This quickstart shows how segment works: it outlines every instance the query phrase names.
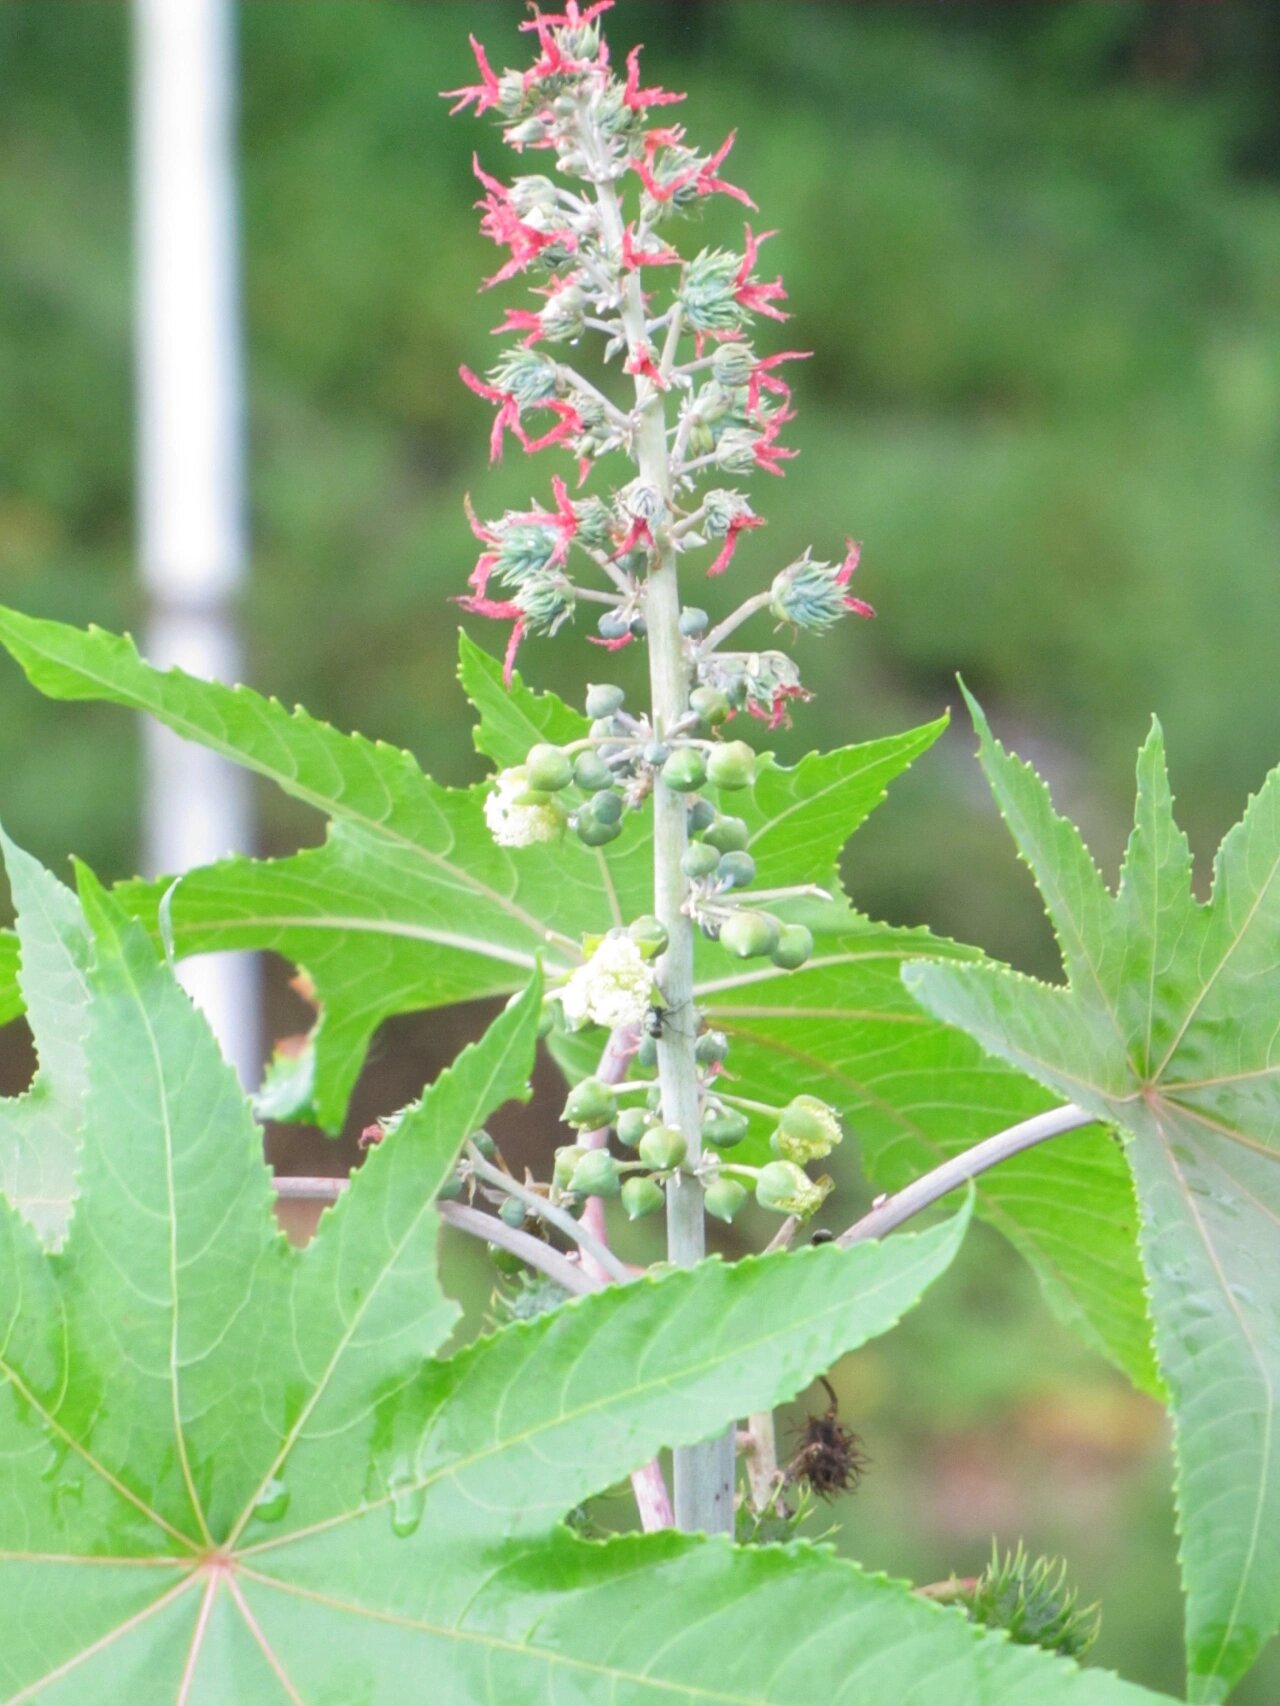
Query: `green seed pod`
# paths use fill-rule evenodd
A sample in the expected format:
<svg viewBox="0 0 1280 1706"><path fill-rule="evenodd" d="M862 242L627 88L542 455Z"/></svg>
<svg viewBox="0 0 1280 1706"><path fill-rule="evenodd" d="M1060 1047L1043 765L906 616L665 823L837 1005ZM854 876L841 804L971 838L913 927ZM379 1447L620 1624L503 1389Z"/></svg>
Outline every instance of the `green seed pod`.
<svg viewBox="0 0 1280 1706"><path fill-rule="evenodd" d="M619 1141L628 1147L635 1148L653 1123L649 1112L641 1107L626 1107L619 1112L616 1122L616 1130Z"/></svg>
<svg viewBox="0 0 1280 1706"><path fill-rule="evenodd" d="M589 749L577 755L574 766L574 780L578 787L590 794L611 786L613 779L613 772L596 751Z"/></svg>
<svg viewBox="0 0 1280 1706"><path fill-rule="evenodd" d="M720 1175L708 1184L704 1197L704 1206L708 1214L727 1223L731 1223L748 1198L748 1192L739 1181Z"/></svg>
<svg viewBox="0 0 1280 1706"><path fill-rule="evenodd" d="M605 825L617 824L622 817L623 803L620 796L611 790L603 790L593 795L589 803L589 812L598 823Z"/></svg>
<svg viewBox="0 0 1280 1706"><path fill-rule="evenodd" d="M648 1176L635 1176L628 1179L621 1187L621 1201L628 1218L633 1221L658 1211L664 1207L665 1195L661 1186Z"/></svg>
<svg viewBox="0 0 1280 1706"><path fill-rule="evenodd" d="M536 744L530 750L524 763L529 784L532 789L554 792L567 786L573 778L573 764L569 755L560 747L548 744Z"/></svg>
<svg viewBox="0 0 1280 1706"><path fill-rule="evenodd" d="M700 788L707 779L707 764L701 752L694 747L683 747L674 751L662 767L662 779L669 788L677 792L693 792Z"/></svg>
<svg viewBox="0 0 1280 1706"><path fill-rule="evenodd" d="M721 927L719 942L734 956L743 959L770 954L777 943L780 932L777 922L768 915L752 911L740 910L731 914Z"/></svg>
<svg viewBox="0 0 1280 1706"><path fill-rule="evenodd" d="M704 796L696 796L690 803L687 814L687 824L690 835L697 835L706 830L715 820L715 809Z"/></svg>
<svg viewBox="0 0 1280 1706"><path fill-rule="evenodd" d="M731 709L727 697L718 689L706 686L694 688L690 694L689 701L690 709L712 728L718 726L728 719Z"/></svg>
<svg viewBox="0 0 1280 1706"><path fill-rule="evenodd" d="M688 847L682 856L681 865L684 874L695 880L709 876L718 869L721 857L715 849L699 842L695 842Z"/></svg>
<svg viewBox="0 0 1280 1706"><path fill-rule="evenodd" d="M723 853L745 851L749 840L749 830L745 821L735 816L717 815L712 823L703 831L703 840Z"/></svg>
<svg viewBox="0 0 1280 1706"><path fill-rule="evenodd" d="M806 1094L793 1099L780 1113L777 1127L771 1137L771 1147L775 1155L798 1164L827 1157L842 1140L842 1131L834 1109L819 1099Z"/></svg>
<svg viewBox="0 0 1280 1706"><path fill-rule="evenodd" d="M739 1110L712 1104L704 1112L702 1117L701 1134L703 1142L721 1150L731 1148L741 1142L748 1132L748 1121L746 1115Z"/></svg>
<svg viewBox="0 0 1280 1706"><path fill-rule="evenodd" d="M669 938L666 926L654 915L642 915L631 922L627 929L627 934L639 947L645 958L649 959L657 957L667 950Z"/></svg>
<svg viewBox="0 0 1280 1706"><path fill-rule="evenodd" d="M702 1032L695 1041L695 1057L698 1063L705 1065L718 1064L725 1059L729 1051L729 1040L724 1032L715 1029Z"/></svg>
<svg viewBox="0 0 1280 1706"><path fill-rule="evenodd" d="M471 1136L471 1141L479 1153L486 1159L493 1159L497 1152L497 1144L490 1134L482 1130L475 1133Z"/></svg>
<svg viewBox="0 0 1280 1706"><path fill-rule="evenodd" d="M523 1271L525 1265L520 1257L499 1244L489 1243L487 1249L494 1266L502 1273L513 1276Z"/></svg>
<svg viewBox="0 0 1280 1706"><path fill-rule="evenodd" d="M657 1064L657 1044L656 1039L646 1034L641 1039L635 1058L636 1064L643 1068L654 1068Z"/></svg>
<svg viewBox="0 0 1280 1706"><path fill-rule="evenodd" d="M734 790L750 787L755 780L756 760L755 751L744 741L730 741L717 746L712 749L707 762L707 775L716 786L726 790Z"/></svg>
<svg viewBox="0 0 1280 1706"><path fill-rule="evenodd" d="M593 1130L612 1124L616 1117L618 1109L616 1096L610 1087L594 1077L588 1077L570 1090L562 1114L563 1121L581 1129Z"/></svg>
<svg viewBox="0 0 1280 1706"><path fill-rule="evenodd" d="M679 631L687 637L697 637L706 631L709 624L709 614L699 607L686 607L681 611L679 619Z"/></svg>
<svg viewBox="0 0 1280 1706"><path fill-rule="evenodd" d="M499 1218L512 1228L518 1229L523 1226L527 1217L527 1211L524 1204L519 1199L512 1197L508 1197L503 1200L498 1210Z"/></svg>
<svg viewBox="0 0 1280 1706"><path fill-rule="evenodd" d="M587 1151L578 1162L570 1179L569 1189L578 1195L587 1196L614 1197L620 1194L621 1182L614 1157L606 1149L593 1149Z"/></svg>
<svg viewBox="0 0 1280 1706"><path fill-rule="evenodd" d="M781 924L778 942L770 956L774 964L784 969L796 969L805 964L812 954L814 945L812 933L804 926L797 924Z"/></svg>
<svg viewBox="0 0 1280 1706"><path fill-rule="evenodd" d="M686 1157L688 1146L683 1134L673 1127L659 1124L653 1126L645 1133L638 1146L640 1158L648 1165L656 1170L665 1171L679 1166Z"/></svg>
<svg viewBox="0 0 1280 1706"><path fill-rule="evenodd" d="M619 837L622 832L621 821L603 822L593 812L584 808L578 812L576 819L576 830L579 838L584 845L595 848L606 845Z"/></svg>
<svg viewBox="0 0 1280 1706"><path fill-rule="evenodd" d="M437 1192L437 1199L443 1201L450 1201L455 1200L462 1194L464 1187L464 1182L460 1174L454 1172L448 1176Z"/></svg>
<svg viewBox="0 0 1280 1706"><path fill-rule="evenodd" d="M578 1163L587 1152L584 1148L578 1145L565 1145L556 1148L554 1153L553 1180L556 1186L563 1190L569 1189L569 1182Z"/></svg>
<svg viewBox="0 0 1280 1706"><path fill-rule="evenodd" d="M756 865L751 855L745 851L735 850L723 854L720 859L716 874L719 881L726 886L739 888L747 886L753 881L756 874Z"/></svg>
<svg viewBox="0 0 1280 1706"><path fill-rule="evenodd" d="M625 692L621 686L610 684L592 684L587 687L585 703L586 715L593 720L610 718L621 709L625 701Z"/></svg>

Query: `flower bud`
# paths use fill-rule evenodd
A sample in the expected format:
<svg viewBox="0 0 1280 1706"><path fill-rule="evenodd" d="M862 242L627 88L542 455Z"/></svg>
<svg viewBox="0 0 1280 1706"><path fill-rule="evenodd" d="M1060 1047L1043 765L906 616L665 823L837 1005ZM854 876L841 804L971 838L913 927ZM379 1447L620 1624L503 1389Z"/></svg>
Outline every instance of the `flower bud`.
<svg viewBox="0 0 1280 1706"><path fill-rule="evenodd" d="M756 1181L756 1198L761 1207L774 1212L794 1215L806 1220L821 1206L831 1187L830 1180L820 1184L810 1180L800 1167L789 1161L781 1160L770 1163L761 1169Z"/></svg>
<svg viewBox="0 0 1280 1706"><path fill-rule="evenodd" d="M783 969L796 969L805 964L812 954L814 945L812 933L803 925L788 923L781 925L778 942L770 956L774 964Z"/></svg>
<svg viewBox="0 0 1280 1706"><path fill-rule="evenodd" d="M717 786L726 790L736 790L751 786L755 779L756 753L745 741L733 741L712 747L707 762L707 776Z"/></svg>
<svg viewBox="0 0 1280 1706"><path fill-rule="evenodd" d="M648 1165L658 1171L666 1171L679 1166L687 1155L687 1142L683 1135L674 1127L659 1124L651 1127L643 1136L638 1146L639 1157Z"/></svg>
<svg viewBox="0 0 1280 1706"><path fill-rule="evenodd" d="M687 607L681 611L679 619L679 631L686 637L696 638L705 632L709 624L709 615L705 610L695 607Z"/></svg>
<svg viewBox="0 0 1280 1706"><path fill-rule="evenodd" d="M729 1040L723 1031L713 1029L705 1031L698 1036L695 1043L695 1058L700 1065L720 1064L727 1056L729 1051Z"/></svg>
<svg viewBox="0 0 1280 1706"><path fill-rule="evenodd" d="M592 719L610 718L623 707L625 695L623 688L613 684L592 684L587 687L585 706L587 716Z"/></svg>
<svg viewBox="0 0 1280 1706"><path fill-rule="evenodd" d="M620 1194L621 1182L616 1163L612 1155L606 1149L593 1149L585 1152L577 1163L569 1182L569 1189L575 1194L583 1196L613 1197Z"/></svg>
<svg viewBox="0 0 1280 1706"><path fill-rule="evenodd" d="M599 824L618 824L622 815L623 803L619 795L610 789L604 789L593 795L586 808Z"/></svg>
<svg viewBox="0 0 1280 1706"><path fill-rule="evenodd" d="M628 1179L621 1187L622 1205L629 1219L633 1221L661 1210L665 1203L665 1194L661 1186L649 1176L635 1176Z"/></svg>
<svg viewBox="0 0 1280 1706"><path fill-rule="evenodd" d="M708 768L701 752L695 747L683 747L675 750L662 767L662 779L669 788L676 792L691 792L700 788L707 779Z"/></svg>
<svg viewBox="0 0 1280 1706"><path fill-rule="evenodd" d="M602 821L588 809L584 808L578 812L575 821L575 828L579 838L586 846L594 848L604 846L618 838L622 827L620 821L608 822Z"/></svg>
<svg viewBox="0 0 1280 1706"><path fill-rule="evenodd" d="M646 959L653 959L665 952L669 941L668 931L662 921L652 915L644 915L634 920L627 928L627 934L635 942Z"/></svg>
<svg viewBox="0 0 1280 1706"><path fill-rule="evenodd" d="M731 851L721 855L716 873L717 879L722 886L736 888L748 886L754 879L756 872L755 862L749 853L742 851Z"/></svg>
<svg viewBox="0 0 1280 1706"><path fill-rule="evenodd" d="M653 1123L651 1116L645 1108L631 1106L620 1110L616 1120L616 1131L619 1141L628 1147L635 1148Z"/></svg>
<svg viewBox="0 0 1280 1706"><path fill-rule="evenodd" d="M726 1107L720 1104L712 1104L706 1108L702 1116L701 1131L702 1141L719 1149L732 1148L746 1136L748 1129L748 1118L739 1110Z"/></svg>
<svg viewBox="0 0 1280 1706"><path fill-rule="evenodd" d="M597 620L597 631L600 637L607 640L615 640L627 637L631 632L631 624L629 618L616 611L607 610Z"/></svg>
<svg viewBox="0 0 1280 1706"><path fill-rule="evenodd" d="M595 751L588 749L577 756L574 765L574 780L577 786L588 793L593 793L611 786L614 778L611 769Z"/></svg>
<svg viewBox="0 0 1280 1706"><path fill-rule="evenodd" d="M456 1200L462 1193L464 1188L464 1182L460 1174L454 1170L446 1179L437 1192L437 1200L444 1201Z"/></svg>
<svg viewBox="0 0 1280 1706"><path fill-rule="evenodd" d="M749 830L745 821L735 816L717 815L714 820L703 832L703 841L724 853L745 851L749 840Z"/></svg>
<svg viewBox="0 0 1280 1706"><path fill-rule="evenodd" d="M682 856L681 865L684 874L694 880L707 877L717 870L721 857L714 847L709 846L702 842L695 842L690 845Z"/></svg>
<svg viewBox="0 0 1280 1706"><path fill-rule="evenodd" d="M579 1161L589 1151L578 1145L565 1145L557 1147L554 1153L553 1174L553 1183L562 1190L568 1190L570 1180Z"/></svg>
<svg viewBox="0 0 1280 1706"><path fill-rule="evenodd" d="M703 832L711 826L716 816L714 807L705 797L699 796L691 801L687 815L688 832L693 835Z"/></svg>
<svg viewBox="0 0 1280 1706"><path fill-rule="evenodd" d="M613 1123L618 1111L617 1099L612 1089L597 1078L588 1077L570 1090L561 1116L564 1121L581 1129L593 1130Z"/></svg>
<svg viewBox="0 0 1280 1706"><path fill-rule="evenodd" d="M737 1180L719 1175L709 1183L704 1193L704 1206L708 1214L727 1223L731 1223L749 1197L746 1189Z"/></svg>
<svg viewBox="0 0 1280 1706"><path fill-rule="evenodd" d="M525 762L526 773L530 787L550 793L566 787L573 777L573 766L570 757L560 747L547 744L537 744L530 749Z"/></svg>
<svg viewBox="0 0 1280 1706"><path fill-rule="evenodd" d="M694 712L710 727L718 726L728 719L731 709L726 696L717 689L705 686L700 686L693 689L689 697L690 709Z"/></svg>
<svg viewBox="0 0 1280 1706"><path fill-rule="evenodd" d="M523 1202L516 1198L508 1196L503 1201L499 1207L498 1212L499 1218L510 1227L518 1229L524 1225L527 1217L527 1211Z"/></svg>
<svg viewBox="0 0 1280 1706"><path fill-rule="evenodd" d="M842 1131L835 1111L817 1097L801 1095L795 1098L782 1110L777 1127L771 1137L771 1147L775 1155L799 1164L826 1157L842 1140Z"/></svg>
<svg viewBox="0 0 1280 1706"><path fill-rule="evenodd" d="M721 927L719 941L736 957L744 959L770 954L777 944L779 933L778 922L768 915L753 911L740 910L731 914Z"/></svg>

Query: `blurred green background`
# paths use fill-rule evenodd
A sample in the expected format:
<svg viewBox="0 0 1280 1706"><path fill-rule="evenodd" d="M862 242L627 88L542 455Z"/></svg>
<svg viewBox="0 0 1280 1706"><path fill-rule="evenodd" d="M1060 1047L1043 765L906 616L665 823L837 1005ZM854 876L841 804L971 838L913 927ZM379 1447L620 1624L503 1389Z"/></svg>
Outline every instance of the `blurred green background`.
<svg viewBox="0 0 1280 1706"><path fill-rule="evenodd" d="M955 704L960 670L1006 738L1043 767L1104 866L1115 870L1131 799L1132 758L1153 709L1165 722L1181 816L1203 863L1280 751L1280 494L1280 10L1270 4L842 4L784 0L623 0L610 21L615 56L644 39L649 81L687 90L691 138L711 146L739 127L730 175L756 198L796 317L760 345L817 351L794 370L800 459L754 494L769 520L705 601L721 610L808 544L831 557L849 532L866 541L858 588L880 615L798 648L817 700L777 742L783 755L893 730ZM515 0L253 2L240 7L242 190L254 580L245 607L253 684L344 725L409 745L446 781L480 775L453 671L455 595L475 556L460 502L468 489L486 515L546 493L547 462L487 468L488 412L455 379L492 358L489 330L519 287L476 295L493 253L476 235L470 153L505 171L498 137L435 98L473 75L466 31L485 39L496 63L520 62ZM846 1545L866 1563L925 1580L980 1568L992 1535L1065 1552L1085 1593L1105 1601L1100 1660L1174 1692L1182 1686L1167 1448L1159 1417L1054 1326L1017 1261L982 1233L952 1286L839 1373L844 1407L875 1460L863 1491L841 1511ZM136 627L142 611L133 577L127 13L122 5L7 0L0 31L0 597L36 614ZM859 836L847 859L850 891L868 912L960 935L1042 974L1055 964L1038 906L993 815L960 721ZM136 868L136 731L116 711L48 705L0 667L0 813L13 836L59 868L72 848L112 878ZM459 1026L389 1026L352 1123L404 1101L453 1047ZM525 674L572 694L601 661L574 635L526 646ZM260 849L280 852L316 836L315 822L264 794ZM1241 1706L1277 1706L1280 1664L1273 1655L1236 1694ZM0 1039L0 1077L12 1090L29 1067L19 1026ZM711 205L695 242L735 242L739 209ZM470 1251L453 1255L470 1292L484 1290ZM851 1177L836 1220L863 1192Z"/></svg>

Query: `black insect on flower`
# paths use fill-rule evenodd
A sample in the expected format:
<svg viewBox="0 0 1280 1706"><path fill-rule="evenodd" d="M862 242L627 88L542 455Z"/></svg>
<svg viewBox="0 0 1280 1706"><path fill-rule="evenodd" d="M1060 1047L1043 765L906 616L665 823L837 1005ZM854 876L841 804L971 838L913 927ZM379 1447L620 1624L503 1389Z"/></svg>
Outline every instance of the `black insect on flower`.
<svg viewBox="0 0 1280 1706"><path fill-rule="evenodd" d="M839 1418L837 1396L825 1377L819 1377L829 1397L829 1406L821 1415L809 1415L797 1433L797 1448L785 1471L785 1481L804 1482L820 1497L828 1501L837 1494L855 1491L868 1465L861 1438L843 1425Z"/></svg>

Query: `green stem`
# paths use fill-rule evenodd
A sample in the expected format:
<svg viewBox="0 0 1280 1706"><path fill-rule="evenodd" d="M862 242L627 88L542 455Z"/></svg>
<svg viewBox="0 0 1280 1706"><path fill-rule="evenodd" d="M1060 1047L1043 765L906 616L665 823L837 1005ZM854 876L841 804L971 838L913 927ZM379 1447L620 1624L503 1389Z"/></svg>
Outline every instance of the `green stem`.
<svg viewBox="0 0 1280 1706"><path fill-rule="evenodd" d="M668 946L656 968L667 1014L657 1048L663 1120L685 1135L689 1167L695 1167L701 1154L693 994L694 925L683 909L689 888L680 864L688 845L686 797L668 787L659 776L654 788L654 913L668 931ZM677 560L668 525L658 526L646 593L652 721L659 740L688 712L689 674L679 629L680 603ZM675 1524L683 1530L730 1534L733 1529L734 1433L674 1452ZM637 374L635 452L640 479L655 489L668 509L674 496L667 444L663 391ZM677 1265L693 1265L706 1254L702 1182L683 1174L668 1186L668 1256ZM620 317L632 355L647 347L646 318L638 271L627 277ZM622 251L623 221L616 190L604 170L597 185L605 238L616 255Z"/></svg>

